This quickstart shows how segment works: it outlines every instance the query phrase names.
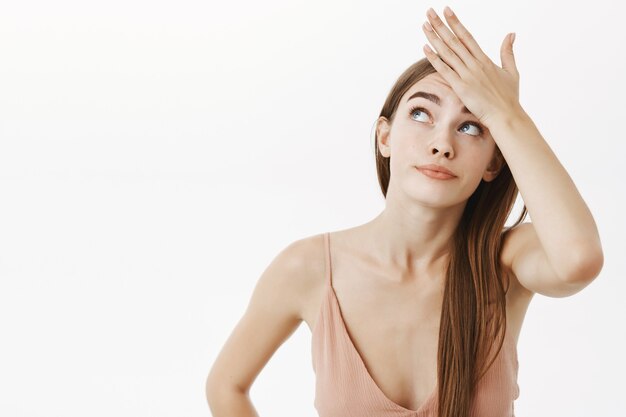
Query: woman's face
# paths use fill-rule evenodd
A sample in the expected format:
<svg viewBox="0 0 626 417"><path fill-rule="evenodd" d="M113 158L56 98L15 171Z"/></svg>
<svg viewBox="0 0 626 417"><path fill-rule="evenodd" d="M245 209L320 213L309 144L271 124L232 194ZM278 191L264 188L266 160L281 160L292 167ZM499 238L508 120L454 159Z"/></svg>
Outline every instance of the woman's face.
<svg viewBox="0 0 626 417"><path fill-rule="evenodd" d="M437 73L432 73L415 83L400 100L392 126L383 118L379 119L378 132L379 150L383 156L390 156L390 164L391 176L389 188L393 186L402 190L410 197L418 199L428 206L449 206L465 202L477 188L481 180L490 181L495 178L501 157L494 159L496 145L487 128L479 123L478 119L471 113L463 111L464 105L446 81ZM433 179L415 167L432 164L443 166L456 175L450 179Z"/></svg>

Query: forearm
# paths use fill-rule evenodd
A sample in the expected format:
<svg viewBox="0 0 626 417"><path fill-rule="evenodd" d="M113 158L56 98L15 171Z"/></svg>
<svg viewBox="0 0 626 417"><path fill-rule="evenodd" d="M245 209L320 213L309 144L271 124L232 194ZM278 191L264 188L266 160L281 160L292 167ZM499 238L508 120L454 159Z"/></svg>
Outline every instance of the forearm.
<svg viewBox="0 0 626 417"><path fill-rule="evenodd" d="M213 417L259 417L248 395L241 391L234 389L224 389L220 391L207 392L207 398L210 410Z"/></svg>
<svg viewBox="0 0 626 417"><path fill-rule="evenodd" d="M602 258L601 244L596 224L590 211L569 175L540 133L532 120L521 107L519 111L500 118L489 129L510 168L523 200L528 209L538 237L554 269L565 278L573 278L584 266L596 263Z"/></svg>

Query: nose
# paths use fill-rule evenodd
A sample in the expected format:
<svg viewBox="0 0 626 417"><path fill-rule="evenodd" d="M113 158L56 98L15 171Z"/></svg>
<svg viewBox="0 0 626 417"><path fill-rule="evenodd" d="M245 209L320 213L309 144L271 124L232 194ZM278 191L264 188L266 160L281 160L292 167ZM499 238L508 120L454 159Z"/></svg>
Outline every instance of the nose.
<svg viewBox="0 0 626 417"><path fill-rule="evenodd" d="M430 145L430 153L434 155L442 153L448 160L454 156L454 150L450 140L448 136L444 135L440 135L437 140L433 141Z"/></svg>

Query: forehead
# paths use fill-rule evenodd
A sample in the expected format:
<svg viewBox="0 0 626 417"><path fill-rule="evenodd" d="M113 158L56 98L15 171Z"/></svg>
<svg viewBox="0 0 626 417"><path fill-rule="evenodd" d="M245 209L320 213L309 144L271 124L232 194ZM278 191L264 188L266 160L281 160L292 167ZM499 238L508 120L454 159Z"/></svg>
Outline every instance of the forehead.
<svg viewBox="0 0 626 417"><path fill-rule="evenodd" d="M401 102L405 103L411 95L418 91L423 91L434 94L440 97L442 106L447 104L451 104L455 107L463 106L462 102L448 83L442 76L437 73L431 73L426 76L414 84L409 89L404 95Z"/></svg>

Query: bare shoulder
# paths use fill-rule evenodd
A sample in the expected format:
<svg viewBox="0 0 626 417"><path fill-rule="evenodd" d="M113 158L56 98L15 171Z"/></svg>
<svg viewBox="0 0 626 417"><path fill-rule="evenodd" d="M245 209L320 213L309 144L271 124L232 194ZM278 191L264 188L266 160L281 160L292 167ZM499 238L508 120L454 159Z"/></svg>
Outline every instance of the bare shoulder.
<svg viewBox="0 0 626 417"><path fill-rule="evenodd" d="M503 231L502 247L500 253L500 261L509 280L510 284L509 292L507 298L513 301L525 300L529 301L533 297L534 293L523 286L513 271L513 263L516 255L519 251L524 242L527 231L528 223L523 223L513 228L508 228Z"/></svg>
<svg viewBox="0 0 626 417"><path fill-rule="evenodd" d="M264 273L261 279L267 274L277 281L272 283L274 287L284 287L283 296L288 294L293 302L291 309L299 321L303 319L311 299L311 293L318 289L324 272L324 234L317 234L298 239L292 242L280 251Z"/></svg>
<svg viewBox="0 0 626 417"><path fill-rule="evenodd" d="M319 262L319 256L323 254L323 235L315 235L293 241L280 250L258 278L247 308L220 351L207 379L207 392L211 392L215 395L225 387L234 388L244 392L248 391L256 377L278 349L301 324L304 310L309 303L311 289L317 285L319 280L319 269L324 267L323 260Z"/></svg>

